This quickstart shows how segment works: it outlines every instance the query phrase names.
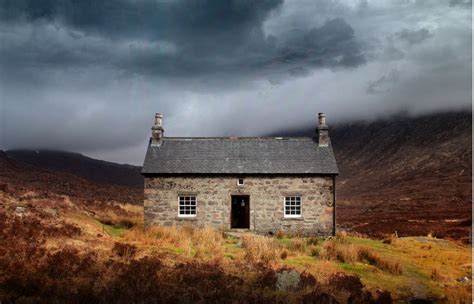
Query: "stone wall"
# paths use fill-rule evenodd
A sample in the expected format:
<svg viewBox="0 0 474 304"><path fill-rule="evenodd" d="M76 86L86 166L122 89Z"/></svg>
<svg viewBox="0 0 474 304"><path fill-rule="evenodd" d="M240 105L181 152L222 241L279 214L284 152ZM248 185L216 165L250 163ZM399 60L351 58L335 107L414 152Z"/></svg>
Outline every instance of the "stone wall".
<svg viewBox="0 0 474 304"><path fill-rule="evenodd" d="M334 189L332 176L297 177L263 176L252 176L244 177L244 186L237 185L238 176L221 176L145 177L145 199L144 204L145 224L176 225L194 225L200 227L210 225L219 229L230 230L231 195L250 195L250 229L260 233L275 232L279 230L298 232L315 235L329 235L333 234ZM178 218L178 195L197 195L197 216L192 218ZM284 218L284 196L302 196L302 218Z"/></svg>

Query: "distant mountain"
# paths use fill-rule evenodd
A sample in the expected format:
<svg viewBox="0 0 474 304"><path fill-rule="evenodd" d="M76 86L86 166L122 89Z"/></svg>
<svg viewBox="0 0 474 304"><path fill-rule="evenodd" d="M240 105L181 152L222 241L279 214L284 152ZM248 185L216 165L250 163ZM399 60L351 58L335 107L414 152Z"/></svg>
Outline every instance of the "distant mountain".
<svg viewBox="0 0 474 304"><path fill-rule="evenodd" d="M141 205L143 202L143 190L136 188L94 182L66 172L56 171L38 167L12 158L6 153L0 150L0 193L3 191L10 193L28 193L29 190L37 193L33 196L43 199L47 199L52 197L52 195L64 195L69 197L76 202L82 202L86 204L100 204L113 201Z"/></svg>
<svg viewBox="0 0 474 304"><path fill-rule="evenodd" d="M330 125L330 135L340 172L337 182L338 205L337 209L339 225L372 235L397 232L401 234L426 234L431 232L440 236L469 237L471 218L472 130L472 111L439 113L415 117L400 115L369 122L364 121L335 125ZM280 132L274 135L287 136L312 136L315 132L314 127L288 132Z"/></svg>
<svg viewBox="0 0 474 304"><path fill-rule="evenodd" d="M123 164L119 164L91 158L78 153L65 152L61 151L41 150L37 151L33 150L9 150L5 152L9 157L38 167L56 171L67 172L97 183L104 183L143 189L143 179L140 173L142 167Z"/></svg>

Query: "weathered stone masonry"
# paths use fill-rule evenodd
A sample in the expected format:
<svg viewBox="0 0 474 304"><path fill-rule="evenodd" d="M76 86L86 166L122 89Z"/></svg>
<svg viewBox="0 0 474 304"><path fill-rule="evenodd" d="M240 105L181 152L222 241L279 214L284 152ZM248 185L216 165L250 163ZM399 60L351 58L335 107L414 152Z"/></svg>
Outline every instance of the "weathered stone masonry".
<svg viewBox="0 0 474 304"><path fill-rule="evenodd" d="M175 225L211 226L225 230L230 229L231 195L250 195L250 229L260 233L275 232L279 230L291 231L319 235L330 235L334 233L334 176L330 175L300 176L264 176L260 175L243 177L245 182L242 186L237 185L237 179L243 176L159 176L153 177L145 176L145 192L144 211L146 224ZM197 199L197 213L195 217L187 218L178 217L178 195L195 195ZM284 196L302 196L302 216L298 218L284 218Z"/></svg>
<svg viewBox="0 0 474 304"><path fill-rule="evenodd" d="M325 113L319 113L317 126L313 137L165 137L161 114L157 112L142 170L145 181L144 216L146 225L157 224L167 226L192 226L199 227L210 226L227 231L232 228L247 229L260 233L283 231L326 236L335 234L335 205L336 197L335 180L338 170L331 143Z"/></svg>

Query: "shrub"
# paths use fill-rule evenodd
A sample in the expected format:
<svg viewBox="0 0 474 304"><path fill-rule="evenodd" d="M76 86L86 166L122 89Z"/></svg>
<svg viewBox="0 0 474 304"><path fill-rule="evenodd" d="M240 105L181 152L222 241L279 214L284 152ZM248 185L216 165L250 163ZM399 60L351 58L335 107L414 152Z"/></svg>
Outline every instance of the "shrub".
<svg viewBox="0 0 474 304"><path fill-rule="evenodd" d="M359 260L359 254L360 248L354 244L350 244L346 246L337 246L335 252L336 250L336 259L344 263L354 263Z"/></svg>
<svg viewBox="0 0 474 304"><path fill-rule="evenodd" d="M370 301L371 297L369 292L364 291L364 286L359 278L355 276L349 275L342 273L336 273L331 276L329 280L329 285L333 287L334 289L339 290L344 290L348 292L349 296L347 303L366 303Z"/></svg>
<svg viewBox="0 0 474 304"><path fill-rule="evenodd" d="M281 239L283 239L286 235L284 231L280 230L278 230L276 234L276 238Z"/></svg>
<svg viewBox="0 0 474 304"><path fill-rule="evenodd" d="M307 238L307 245L313 245L315 246L319 244L319 239L316 237L312 236L312 237Z"/></svg>
<svg viewBox="0 0 474 304"><path fill-rule="evenodd" d="M321 258L328 260L335 259L336 255L336 244L334 240L330 239L331 240L326 240L323 244L323 246L321 252Z"/></svg>
<svg viewBox="0 0 474 304"><path fill-rule="evenodd" d="M342 231L338 231L335 238L338 242L343 243L347 241L347 232L343 230Z"/></svg>
<svg viewBox="0 0 474 304"><path fill-rule="evenodd" d="M253 263L263 262L265 265L277 260L277 246L274 240L270 238L248 234L244 234L241 238L242 242L242 247L245 251L245 258Z"/></svg>
<svg viewBox="0 0 474 304"><path fill-rule="evenodd" d="M392 274L398 275L402 273L402 269L401 264L397 261L391 261L381 256L371 248L358 246L358 245L336 242L333 240L328 240L324 242L323 247L320 253L320 257L327 260L338 260L345 263L352 263L366 261L370 264L384 271L386 271Z"/></svg>
<svg viewBox="0 0 474 304"><path fill-rule="evenodd" d="M389 244L395 246L399 244L399 239L397 235L395 234L390 234L384 238L382 242L386 244Z"/></svg>
<svg viewBox="0 0 474 304"><path fill-rule="evenodd" d="M306 242L303 238L299 237L291 238L288 244L288 249L292 251L296 251L303 252L303 254L306 250Z"/></svg>
<svg viewBox="0 0 474 304"><path fill-rule="evenodd" d="M280 257L283 261L284 260L288 257L288 252L287 250L283 250L280 255Z"/></svg>
<svg viewBox="0 0 474 304"><path fill-rule="evenodd" d="M115 242L113 247L112 250L117 256L125 258L131 258L135 255L137 251L137 247L135 245L126 243Z"/></svg>
<svg viewBox="0 0 474 304"><path fill-rule="evenodd" d="M309 248L309 254L314 257L320 257L321 253L321 251L320 247L314 246L315 245L310 245Z"/></svg>
<svg viewBox="0 0 474 304"><path fill-rule="evenodd" d="M193 245L196 249L196 255L207 255L211 256L214 260L219 262L223 260L225 250L223 245L224 239L221 232L211 227L207 227L200 229L194 229L192 232L191 241L188 245Z"/></svg>
<svg viewBox="0 0 474 304"><path fill-rule="evenodd" d="M365 247L361 247L359 251L359 260L366 260L370 264L375 266L380 269L388 272L392 274L397 275L402 274L402 267L398 261L391 261L381 256L373 250Z"/></svg>

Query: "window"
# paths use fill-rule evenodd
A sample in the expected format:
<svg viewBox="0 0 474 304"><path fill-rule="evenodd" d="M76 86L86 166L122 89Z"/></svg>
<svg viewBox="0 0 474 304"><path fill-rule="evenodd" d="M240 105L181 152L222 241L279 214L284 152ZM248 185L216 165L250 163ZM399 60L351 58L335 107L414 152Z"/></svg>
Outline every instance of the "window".
<svg viewBox="0 0 474 304"><path fill-rule="evenodd" d="M197 204L196 196L179 196L179 214L177 214L181 217L191 217L196 216L196 212Z"/></svg>
<svg viewBox="0 0 474 304"><path fill-rule="evenodd" d="M243 178L239 178L237 184L238 185L240 185L238 186L244 185L244 179Z"/></svg>
<svg viewBox="0 0 474 304"><path fill-rule="evenodd" d="M301 196L286 196L284 202L284 217L301 217Z"/></svg>

